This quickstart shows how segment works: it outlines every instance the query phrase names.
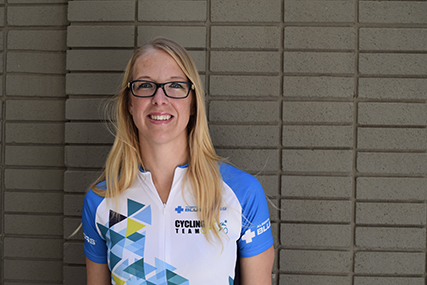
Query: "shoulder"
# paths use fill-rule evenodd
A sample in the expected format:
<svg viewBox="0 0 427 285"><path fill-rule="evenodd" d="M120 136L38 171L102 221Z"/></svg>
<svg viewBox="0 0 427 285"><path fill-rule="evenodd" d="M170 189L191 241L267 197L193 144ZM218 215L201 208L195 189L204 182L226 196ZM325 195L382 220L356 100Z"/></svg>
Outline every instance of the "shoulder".
<svg viewBox="0 0 427 285"><path fill-rule="evenodd" d="M92 190L94 189L90 189L86 194L84 200L84 206L93 209L93 208L97 208L98 206L105 198L97 194ZM105 190L106 189L106 185L105 181L102 182L97 184L96 187L101 190Z"/></svg>
<svg viewBox="0 0 427 285"><path fill-rule="evenodd" d="M220 165L220 172L223 180L225 184L229 186L238 197L244 196L250 194L260 193L264 194L262 187L259 181L252 175L229 164L224 163Z"/></svg>

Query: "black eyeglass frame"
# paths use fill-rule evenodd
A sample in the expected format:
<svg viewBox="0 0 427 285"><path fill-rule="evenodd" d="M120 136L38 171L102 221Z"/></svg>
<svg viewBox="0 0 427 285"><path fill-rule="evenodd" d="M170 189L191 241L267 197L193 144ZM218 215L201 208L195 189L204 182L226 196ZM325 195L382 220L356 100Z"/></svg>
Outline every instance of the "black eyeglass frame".
<svg viewBox="0 0 427 285"><path fill-rule="evenodd" d="M157 83L152 81L144 80L133 80L128 82L127 88L130 89L133 96L141 98L146 98L153 97L156 93L158 90L158 88L162 88L163 91L165 95L166 96L170 98L177 99L184 99L188 97L191 90L194 90L195 88L194 84L190 83L191 82L179 81L173 81L162 83ZM187 93L185 97L179 97L169 96L166 91L164 87L166 85L170 83L176 83L185 84L189 87ZM145 82L150 83L155 85L156 87L153 94L148 96L144 96L136 95L134 92L133 87L135 82Z"/></svg>

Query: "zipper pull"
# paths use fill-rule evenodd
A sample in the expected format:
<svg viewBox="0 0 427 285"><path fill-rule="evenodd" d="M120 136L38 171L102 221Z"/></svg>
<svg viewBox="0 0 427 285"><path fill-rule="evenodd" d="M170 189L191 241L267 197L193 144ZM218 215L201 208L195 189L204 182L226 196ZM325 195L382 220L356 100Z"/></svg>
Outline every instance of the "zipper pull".
<svg viewBox="0 0 427 285"><path fill-rule="evenodd" d="M165 216L166 214L166 203L163 203L164 207L164 211L163 212Z"/></svg>

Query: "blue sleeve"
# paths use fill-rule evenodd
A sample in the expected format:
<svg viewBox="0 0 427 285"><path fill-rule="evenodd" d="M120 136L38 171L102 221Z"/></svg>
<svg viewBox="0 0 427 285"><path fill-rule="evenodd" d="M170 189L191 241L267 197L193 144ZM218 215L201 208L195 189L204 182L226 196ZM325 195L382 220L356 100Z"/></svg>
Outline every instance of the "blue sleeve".
<svg viewBox="0 0 427 285"><path fill-rule="evenodd" d="M91 190L89 190L85 197L83 206L82 217L82 222L84 238L84 252L87 258L94 262L99 263L107 263L107 249L106 242L98 232L95 221L97 208L104 198L100 197Z"/></svg>
<svg viewBox="0 0 427 285"><path fill-rule="evenodd" d="M263 252L272 246L274 242L272 236L268 206L266 198L262 187L258 180L253 176L238 169L230 165L222 164L220 169L224 182L233 190L239 201L242 207L242 223L241 236L237 243L240 257L249 257L257 255Z"/></svg>

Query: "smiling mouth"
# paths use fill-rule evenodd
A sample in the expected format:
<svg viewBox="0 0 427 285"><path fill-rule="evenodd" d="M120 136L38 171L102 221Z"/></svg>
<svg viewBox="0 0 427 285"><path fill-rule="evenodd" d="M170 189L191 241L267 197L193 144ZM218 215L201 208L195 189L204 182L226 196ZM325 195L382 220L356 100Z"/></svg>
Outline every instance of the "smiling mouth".
<svg viewBox="0 0 427 285"><path fill-rule="evenodd" d="M150 115L150 117L149 115L150 119L158 121L165 121L171 119L172 116L170 115Z"/></svg>

